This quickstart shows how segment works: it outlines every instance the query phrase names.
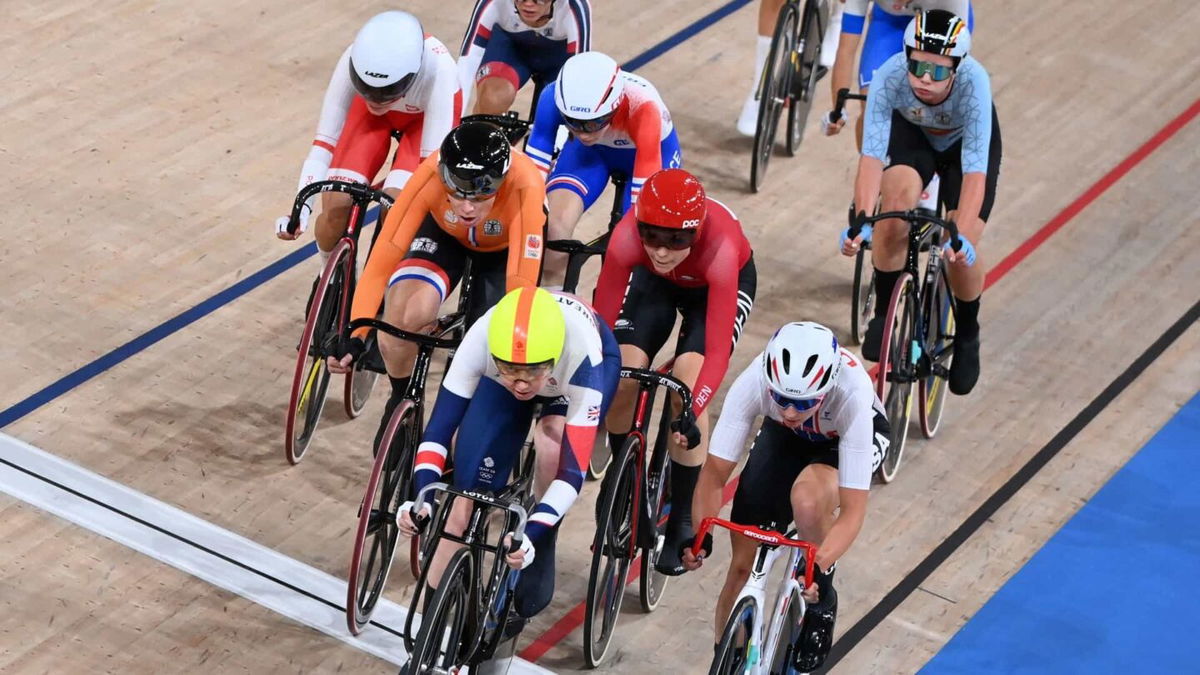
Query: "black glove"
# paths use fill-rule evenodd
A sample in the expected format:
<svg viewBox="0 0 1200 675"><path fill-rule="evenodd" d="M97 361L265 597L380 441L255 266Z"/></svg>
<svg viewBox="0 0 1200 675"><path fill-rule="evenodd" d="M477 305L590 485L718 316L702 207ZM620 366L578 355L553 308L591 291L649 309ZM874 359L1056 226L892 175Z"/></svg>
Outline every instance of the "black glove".
<svg viewBox="0 0 1200 675"><path fill-rule="evenodd" d="M864 210L860 210L856 212L852 210L849 217L849 227L847 234L847 239L853 239L859 235L862 229L867 223L867 216Z"/></svg>
<svg viewBox="0 0 1200 675"><path fill-rule="evenodd" d="M673 421L670 426L671 431L679 433L685 436L688 450L695 448L701 442L701 431L696 425L693 417L689 414L684 414L680 418Z"/></svg>
<svg viewBox="0 0 1200 675"><path fill-rule="evenodd" d="M706 532L701 545L702 555L706 558L712 554L714 540L711 532ZM695 544L695 537L692 540L681 542L679 550L681 560L685 551L693 548Z"/></svg>
<svg viewBox="0 0 1200 675"><path fill-rule="evenodd" d="M351 355L351 363L357 362L366 351L365 341L357 337L353 337L344 335L339 338L335 351L334 356L339 362L347 355Z"/></svg>

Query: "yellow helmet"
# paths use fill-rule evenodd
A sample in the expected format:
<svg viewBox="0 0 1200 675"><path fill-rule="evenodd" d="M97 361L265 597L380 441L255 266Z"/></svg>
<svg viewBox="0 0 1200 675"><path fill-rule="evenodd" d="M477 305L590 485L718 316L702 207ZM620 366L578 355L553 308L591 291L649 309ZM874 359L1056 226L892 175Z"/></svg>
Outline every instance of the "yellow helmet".
<svg viewBox="0 0 1200 675"><path fill-rule="evenodd" d="M548 361L556 361L561 355L565 339L565 321L559 304L548 291L540 288L524 287L508 292L497 304L492 313L488 330L488 343L490 352L494 358L514 364L536 364Z"/></svg>

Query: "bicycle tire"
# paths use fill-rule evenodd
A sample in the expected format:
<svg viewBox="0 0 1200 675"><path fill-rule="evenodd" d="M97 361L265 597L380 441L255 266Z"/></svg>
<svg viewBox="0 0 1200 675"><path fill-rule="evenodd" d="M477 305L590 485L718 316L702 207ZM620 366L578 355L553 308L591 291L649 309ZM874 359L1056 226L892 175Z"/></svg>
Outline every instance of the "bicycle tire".
<svg viewBox="0 0 1200 675"><path fill-rule="evenodd" d="M659 555L658 540L665 535L665 523L662 515L669 501L668 490L670 483L669 441L670 435L669 425L673 416L671 410L671 397L665 395L655 445L655 451L649 455L645 475L646 496L638 508L648 508L646 522L654 527L653 546L642 547L640 557L639 598L643 612L652 613L661 601L670 577L657 571L655 566Z"/></svg>
<svg viewBox="0 0 1200 675"><path fill-rule="evenodd" d="M914 281L912 275L905 271L897 282L886 314L876 386L876 390L884 404L891 429L890 444L878 470L881 480L886 483L895 479L902 459L908 432L912 398L912 382L901 381L888 383L888 375L899 368L901 376L913 368L912 342L916 317Z"/></svg>
<svg viewBox="0 0 1200 675"><path fill-rule="evenodd" d="M924 343L933 351L928 355L932 366L939 360L950 361L936 358L942 353L949 357L953 348L952 337L955 326L953 299L944 268L939 269L923 294L924 325L926 329ZM932 371L929 376L918 381L919 420L922 434L927 439L933 438L939 429L946 399L948 384L946 378Z"/></svg>
<svg viewBox="0 0 1200 675"><path fill-rule="evenodd" d="M630 566L632 528L637 494L637 452L641 439L634 434L627 438L610 470L617 471L607 479L610 490L601 492L602 508L598 514L596 531L593 541L584 619L584 649L587 668L594 668L602 663L609 650L613 633L619 616ZM601 612L597 623L597 611Z"/></svg>
<svg viewBox="0 0 1200 675"><path fill-rule="evenodd" d="M817 0L808 0L805 4L805 14L798 34L799 38L795 53L799 54L799 63L794 56L792 60L796 70L793 81L799 86L794 86L789 99L786 140L786 149L788 156L795 156L802 141L807 121L816 92L818 69L818 61L822 39L816 5Z"/></svg>
<svg viewBox="0 0 1200 675"><path fill-rule="evenodd" d="M601 428L597 433L587 471L587 479L591 481L602 480L612 462L613 454L609 446L608 434Z"/></svg>
<svg viewBox="0 0 1200 675"><path fill-rule="evenodd" d="M784 611L785 617L779 627L779 634L768 637L766 648L772 650L770 654L764 654L763 659L770 658L771 665L769 672L773 675L790 675L800 672L793 667L795 648L802 634L803 622L806 607L798 588L792 588ZM775 644L770 644L773 639Z"/></svg>
<svg viewBox="0 0 1200 675"><path fill-rule="evenodd" d="M421 625L408 662L402 671L414 675L424 675L437 672L448 672L465 664L466 660L461 648L464 643L470 643L462 637L471 630L475 608L470 605L473 594L474 562L469 547L457 550L447 566L440 583L422 617Z"/></svg>
<svg viewBox="0 0 1200 675"><path fill-rule="evenodd" d="M358 635L369 621L382 594L393 562L399 533L395 518L401 504L410 498L413 458L419 433L417 407L414 401L406 399L394 410L382 439L384 451L376 453L360 509L349 571L346 608L347 626L352 634ZM403 439L398 443L390 442L401 434ZM376 520L372 528L372 513Z"/></svg>
<svg viewBox="0 0 1200 675"><path fill-rule="evenodd" d="M759 88L759 110L754 141L751 170L751 190L757 194L764 182L770 158L773 151L778 124L784 101L791 89L791 77L795 70L791 63L791 55L794 51L799 18L798 9L795 3L787 2L781 7L762 79Z"/></svg>
<svg viewBox="0 0 1200 675"><path fill-rule="evenodd" d="M379 373L359 368L355 368L346 374L343 393L344 409L348 419L355 419L360 415L370 397L378 378Z"/></svg>
<svg viewBox="0 0 1200 675"><path fill-rule="evenodd" d="M325 358L320 348L331 330L339 330L338 324L346 314L348 299L344 291L346 271L353 262L353 244L347 239L342 239L331 253L314 290L300 342L297 348L297 356L285 424L285 457L291 466L297 464L303 459L314 435L326 402L326 396L332 375L325 366Z"/></svg>
<svg viewBox="0 0 1200 675"><path fill-rule="evenodd" d="M751 649L756 615L759 611L755 599L750 596L742 596L735 605L726 623L709 669L709 675L731 675L745 673L753 664Z"/></svg>
<svg viewBox="0 0 1200 675"><path fill-rule="evenodd" d="M870 266L871 270L869 276L865 274L866 267L870 264L866 252L869 248L869 242L864 242L855 257L855 262L851 311L851 338L854 345L861 345L865 336L866 328L873 315L875 299L874 283L875 273L873 265Z"/></svg>

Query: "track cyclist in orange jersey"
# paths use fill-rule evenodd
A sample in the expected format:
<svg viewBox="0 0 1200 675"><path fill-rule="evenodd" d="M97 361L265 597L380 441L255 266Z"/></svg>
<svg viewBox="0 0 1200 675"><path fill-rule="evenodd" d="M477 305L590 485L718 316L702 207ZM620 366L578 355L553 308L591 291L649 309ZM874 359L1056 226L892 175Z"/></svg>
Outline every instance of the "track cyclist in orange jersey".
<svg viewBox="0 0 1200 675"><path fill-rule="evenodd" d="M471 259L473 279L466 320L468 326L508 290L537 284L543 248L544 182L528 157L510 147L506 134L488 122L468 121L453 129L443 142L440 151L423 162L390 209L354 294L350 319L374 318L383 302L383 320L409 332L422 331L435 322L440 306L462 278L467 261ZM377 446L389 417L406 392L416 348L412 343L381 334L378 342L393 387L376 439ZM327 360L331 373L346 372L364 352L367 328L342 341L340 358Z"/></svg>
<svg viewBox="0 0 1200 675"><path fill-rule="evenodd" d="M980 373L978 313L986 272L977 250L993 205L1001 158L1001 136L987 70L969 54L971 38L964 19L944 10L922 10L915 15L904 34L905 50L889 58L875 73L866 104L863 146L854 189L855 226L860 226L879 201L884 212L914 209L924 187L936 171L940 178L940 199L959 230L963 248L956 252L947 240L944 246L950 288L955 299L956 324L948 383L950 391L961 396L973 390ZM879 360L886 309L906 260L909 224L894 219L863 227L861 234L850 240L843 230L841 248L843 255L856 256L863 240L870 238L876 293L875 316L869 321L861 351L865 359Z"/></svg>
<svg viewBox="0 0 1200 675"><path fill-rule="evenodd" d="M734 381L725 399L694 496L691 516L696 523L719 514L723 489L743 455L745 442L757 417L763 417L735 492L730 521L785 533L794 521L799 538L818 545L814 583L803 593L809 605L792 666L807 673L822 665L831 645L838 598L833 585L834 564L851 547L864 522L872 474L881 461L889 443L889 430L882 404L876 396L870 376L856 357L841 347L830 329L813 322L787 323L772 336L765 349ZM731 560L715 611L718 641L732 606L750 573L758 542L731 533ZM683 564L689 571L699 568L713 547L712 535L707 534L700 558L693 557L690 540L682 552Z"/></svg>
<svg viewBox="0 0 1200 675"><path fill-rule="evenodd" d="M682 169L667 169L651 175L637 205L617 224L612 234L596 289L596 310L615 331L625 367L646 368L671 335L677 313L683 316L672 373L691 388L697 427L676 433L671 451L670 480L671 507L662 553L655 566L659 572L673 576L684 572L678 553L679 543L693 539L689 505L705 454L709 423L704 412L725 376L731 354L752 307L756 286L756 273L750 245L735 214L718 201L708 198L698 179ZM622 447L632 421L636 382L624 380L607 421L613 452Z"/></svg>
<svg viewBox="0 0 1200 675"><path fill-rule="evenodd" d="M439 40L425 33L418 19L405 11L389 11L374 16L360 30L335 67L324 97L314 142L300 174L299 190L315 181L330 180L371 183L385 162L393 133L400 133L399 145L383 186L393 197L416 170L421 160L436 150L448 132L459 122L462 104L455 63L450 52ZM315 233L322 264L345 230L349 215L350 195L330 191L322 195L322 212L317 219ZM300 227L295 233L287 233L287 217L278 219L275 230L280 239L295 239L306 230L312 204L301 210Z"/></svg>
<svg viewBox="0 0 1200 675"><path fill-rule="evenodd" d="M564 62L572 55L590 50L591 24L591 0L477 0L463 41L458 64L460 84L464 93L464 109L469 107L472 90L477 88L476 113L502 114L512 108L517 92L531 77L543 85L553 82Z"/></svg>
<svg viewBox="0 0 1200 675"><path fill-rule="evenodd" d="M552 599L555 577L555 546L560 523L580 492L599 423L612 400L620 369L620 352L611 331L580 298L527 286L509 293L468 330L443 381L416 457L414 479L417 492L441 478L451 444L460 428L454 445L453 485L460 489L498 491L506 485L526 437L537 402L543 403L534 438L536 454L534 494L538 502L530 513L521 547L508 555L507 562L513 569L523 569L515 590L516 627L543 609ZM436 587L455 546L443 540L430 563L429 580ZM470 502L456 502L445 531L461 535L470 513ZM408 501L398 510L399 529L410 536L417 532L411 514L413 503Z"/></svg>
<svg viewBox="0 0 1200 675"><path fill-rule="evenodd" d="M646 180L658 170L682 165L681 149L669 112L658 92L650 82L636 75L621 70L613 59L598 52L585 52L569 58L559 72L557 79L543 90L538 103L535 121L526 151L539 167L547 173L548 235L551 240L570 238L582 215L600 197L614 171L629 176L623 197L624 210L636 202ZM557 253L548 256L545 281L558 285L566 265L566 255ZM565 125L572 135L556 158L552 155L559 125Z"/></svg>

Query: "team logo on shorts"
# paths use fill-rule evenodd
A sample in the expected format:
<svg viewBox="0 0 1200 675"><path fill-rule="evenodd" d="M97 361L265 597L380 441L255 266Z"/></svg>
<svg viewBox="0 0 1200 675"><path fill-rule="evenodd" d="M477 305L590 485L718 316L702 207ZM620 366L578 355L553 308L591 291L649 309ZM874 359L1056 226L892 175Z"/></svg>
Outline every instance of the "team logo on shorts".
<svg viewBox="0 0 1200 675"><path fill-rule="evenodd" d="M543 241L540 235L530 234L525 237L524 257L530 259L540 259L542 256Z"/></svg>
<svg viewBox="0 0 1200 675"><path fill-rule="evenodd" d="M500 235L502 231L502 225L500 221L493 219L485 222L483 226L483 232L485 235L492 236Z"/></svg>
<svg viewBox="0 0 1200 675"><path fill-rule="evenodd" d="M618 318L614 326L614 330L632 330L633 326L632 322L626 318Z"/></svg>
<svg viewBox="0 0 1200 675"><path fill-rule="evenodd" d="M431 254L435 253L438 247L437 242L427 237L419 237L414 239L410 247L410 251L427 253Z"/></svg>

